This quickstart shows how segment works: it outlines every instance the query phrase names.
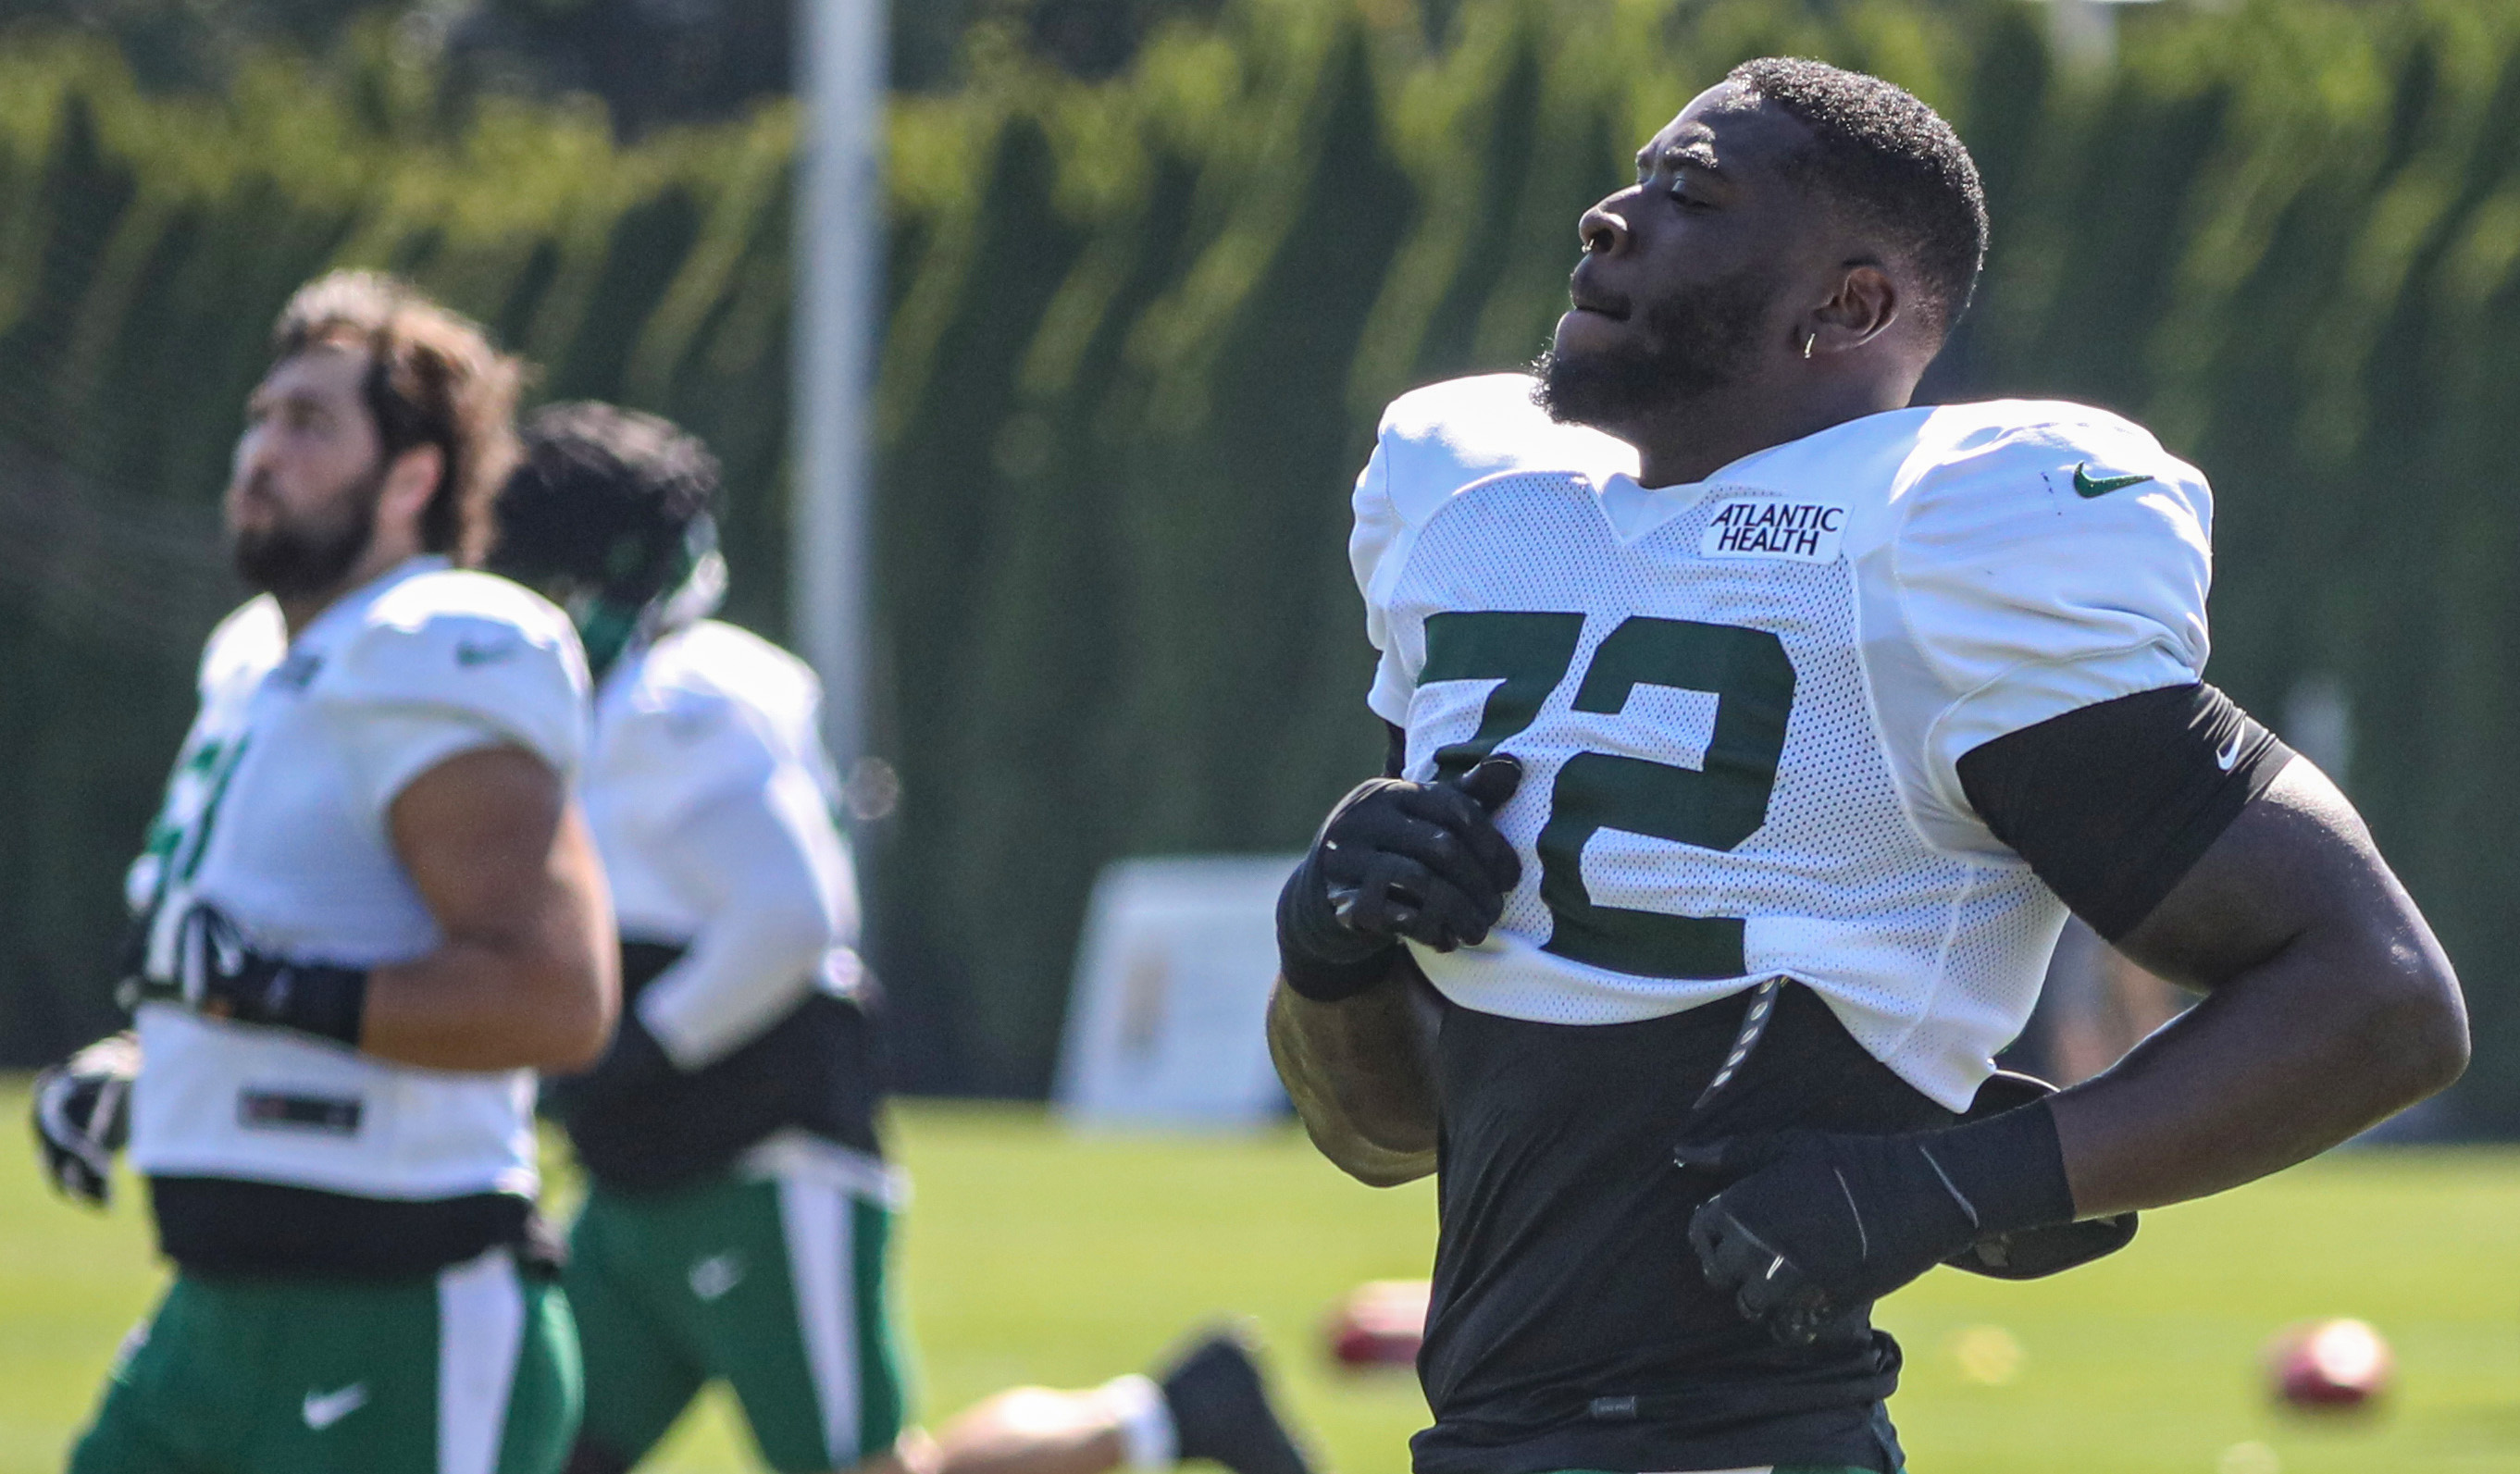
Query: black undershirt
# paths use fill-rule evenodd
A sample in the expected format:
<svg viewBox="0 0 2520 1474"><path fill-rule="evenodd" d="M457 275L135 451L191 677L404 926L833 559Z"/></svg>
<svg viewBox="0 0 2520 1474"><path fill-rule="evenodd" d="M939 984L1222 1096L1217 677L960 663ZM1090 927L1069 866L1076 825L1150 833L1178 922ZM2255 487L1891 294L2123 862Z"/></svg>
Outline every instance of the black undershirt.
<svg viewBox="0 0 2520 1474"><path fill-rule="evenodd" d="M1432 1310L1418 1370L1437 1422L1413 1442L1418 1474L1521 1474L1544 1469L1716 1469L1778 1463L1894 1469L1895 1449L1877 1406L1895 1387L1900 1353L1886 1334L1868 1332L1804 1348L1783 1348L1707 1284L1684 1235L1711 1184L1671 1165L1679 1137L1762 1133L1792 1127L1879 1134L1944 1125L1954 1118L1864 1051L1816 993L1788 982L1766 1033L1731 1084L1692 1118L1692 1107L1735 1041L1750 994L1643 1022L1589 1026L1533 1024L1443 1004L1437 1046L1440 1229Z"/></svg>
<svg viewBox="0 0 2520 1474"><path fill-rule="evenodd" d="M559 1264L560 1249L525 1197L501 1191L428 1200L379 1199L271 1183L217 1178L158 1176L149 1183L161 1252L189 1275L211 1278L384 1280L425 1276L502 1245L517 1249L521 1267L548 1269Z"/></svg>

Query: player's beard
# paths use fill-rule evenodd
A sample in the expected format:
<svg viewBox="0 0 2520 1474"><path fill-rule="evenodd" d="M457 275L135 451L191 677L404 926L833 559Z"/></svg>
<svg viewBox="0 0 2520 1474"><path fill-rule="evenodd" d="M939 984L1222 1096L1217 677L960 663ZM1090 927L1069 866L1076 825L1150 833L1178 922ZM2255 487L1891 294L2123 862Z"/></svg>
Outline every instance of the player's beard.
<svg viewBox="0 0 2520 1474"><path fill-rule="evenodd" d="M1555 422L1610 429L1635 424L1735 383L1748 371L1776 286L1769 272L1752 267L1688 293L1654 302L1642 313L1642 340L1568 358L1547 350L1532 365L1539 381L1534 399Z"/></svg>
<svg viewBox="0 0 2520 1474"><path fill-rule="evenodd" d="M230 534L233 566L248 586L283 599L310 597L336 590L370 547L386 469L382 464L343 488L326 513L290 519L285 514L260 530L237 529Z"/></svg>

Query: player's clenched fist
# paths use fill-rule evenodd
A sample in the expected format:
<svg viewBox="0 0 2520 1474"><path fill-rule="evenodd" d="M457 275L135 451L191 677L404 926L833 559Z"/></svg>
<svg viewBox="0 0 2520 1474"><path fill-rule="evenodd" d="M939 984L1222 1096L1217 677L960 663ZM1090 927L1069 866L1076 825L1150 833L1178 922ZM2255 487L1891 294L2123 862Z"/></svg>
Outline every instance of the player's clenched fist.
<svg viewBox="0 0 2520 1474"><path fill-rule="evenodd" d="M139 1048L131 1034L118 1034L92 1044L66 1061L48 1067L35 1078L31 1112L48 1178L63 1194L101 1208L111 1200L112 1159L128 1138L128 1091L139 1069Z"/></svg>
<svg viewBox="0 0 2520 1474"><path fill-rule="evenodd" d="M302 963L267 956L248 946L236 922L212 906L197 903L177 923L173 976L158 987L199 1013L239 1023L290 1029L355 1048L360 1039L368 978L364 970L315 963Z"/></svg>
<svg viewBox="0 0 2520 1474"><path fill-rule="evenodd" d="M2075 1213L2051 1116L2044 1101L1948 1129L1878 1137L1791 1130L1765 1137L1681 1145L1674 1154L1679 1165L1728 1184L1693 1214L1688 1234L1710 1283L1732 1293L1740 1312L1788 1345L1807 1344L1841 1324L1860 1329L1870 1303L1986 1239L2071 1224Z"/></svg>
<svg viewBox="0 0 2520 1474"><path fill-rule="evenodd" d="M1520 879L1520 860L1493 823L1493 814L1510 798L1521 779L1521 764L1507 755L1481 761L1459 780L1423 783L1382 778L1360 784L1334 808L1307 857L1282 891L1278 914L1282 975L1295 992L1320 1002L1335 1001L1369 989L1385 975L1403 938L1442 952L1481 942L1502 915L1505 897Z"/></svg>

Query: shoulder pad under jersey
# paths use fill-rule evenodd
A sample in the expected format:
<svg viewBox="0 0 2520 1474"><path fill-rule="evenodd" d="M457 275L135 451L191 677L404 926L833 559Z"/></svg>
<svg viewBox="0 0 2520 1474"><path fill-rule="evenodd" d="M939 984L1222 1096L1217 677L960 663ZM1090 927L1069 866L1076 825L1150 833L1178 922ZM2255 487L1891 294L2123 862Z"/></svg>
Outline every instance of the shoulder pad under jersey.
<svg viewBox="0 0 2520 1474"><path fill-rule="evenodd" d="M801 659L747 631L712 619L670 634L637 655L627 691L608 691L603 703L606 751L603 782L639 784L644 803L668 809L731 787L757 784L782 766L801 767L827 789L831 784L818 731L821 696L819 681Z"/></svg>
<svg viewBox="0 0 2520 1474"><path fill-rule="evenodd" d="M286 652L289 638L279 605L269 595L254 598L226 615L207 637L196 678L200 693L206 698L217 689L240 677L256 677L278 664Z"/></svg>
<svg viewBox="0 0 2520 1474"><path fill-rule="evenodd" d="M2208 653L2207 599L2211 582L2211 494L2204 477L2139 426L2105 411L2057 402L2002 401L1934 410L1894 488L1886 541L1868 558L1868 583L1911 657L1879 669L1882 716L1945 805L1964 811L1954 767L1958 757L1986 740L2096 701L2200 679Z"/></svg>
<svg viewBox="0 0 2520 1474"><path fill-rule="evenodd" d="M1567 470L1598 477L1615 472L1636 472L1635 449L1596 429L1556 423L1533 400L1536 380L1524 374L1496 374L1446 380L1404 393L1388 406L1378 428L1375 454L1385 494L1403 522L1421 523L1445 499L1478 480L1515 470Z"/></svg>
<svg viewBox="0 0 2520 1474"><path fill-rule="evenodd" d="M335 705L380 707L475 720L543 757L562 773L573 773L582 754L589 684L582 649L564 613L520 586L485 573L440 569L412 576L384 592L365 610L359 627L335 647L309 687L312 697Z"/></svg>

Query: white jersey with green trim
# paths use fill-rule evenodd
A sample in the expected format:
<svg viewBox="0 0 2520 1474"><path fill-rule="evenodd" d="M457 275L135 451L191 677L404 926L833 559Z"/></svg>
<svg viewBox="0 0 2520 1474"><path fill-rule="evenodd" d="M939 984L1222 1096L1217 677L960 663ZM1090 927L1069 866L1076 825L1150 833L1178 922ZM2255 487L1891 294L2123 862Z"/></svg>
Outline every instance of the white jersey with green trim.
<svg viewBox="0 0 2520 1474"><path fill-rule="evenodd" d="M277 606L266 597L243 605L213 632L201 665L201 711L180 752L159 818L126 883L135 913L151 920L150 973L169 975L175 920L197 901L218 906L258 952L298 960L367 967L416 958L439 945L436 923L392 850L387 810L411 780L468 749L516 744L573 780L583 750L588 684L582 654L564 614L515 584L420 557L343 598L289 641ZM131 1158L144 1174L266 1182L379 1198L428 1199L489 1191L532 1193L536 1183L531 1072L450 1072L396 1065L292 1032L207 1019L172 1003L149 1002L137 1010L144 1062L132 1095Z"/></svg>
<svg viewBox="0 0 2520 1474"><path fill-rule="evenodd" d="M1428 979L1456 1004L1506 1017L1572 1025L1661 1017L1781 975L1813 987L1868 1051L1928 1096L1959 1110L2028 1018L2065 910L1970 807L1955 764L1985 741L2098 701L2199 680L2206 659L2211 497L2202 475L2122 418L2069 403L2015 401L1912 409L1866 417L1739 460L1694 484L1642 488L1627 445L1547 420L1520 375L1434 384L1394 402L1356 492L1351 555L1380 663L1368 704L1406 733L1409 777L1458 771L1491 749L1519 757L1526 776L1498 820L1526 869L1489 941L1445 955L1415 949Z"/></svg>

